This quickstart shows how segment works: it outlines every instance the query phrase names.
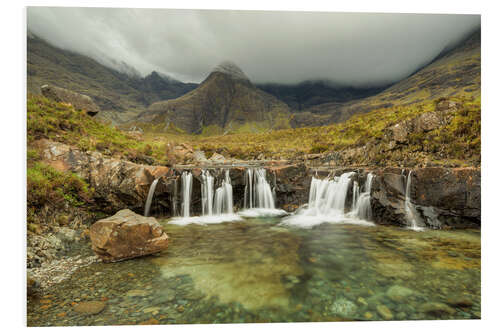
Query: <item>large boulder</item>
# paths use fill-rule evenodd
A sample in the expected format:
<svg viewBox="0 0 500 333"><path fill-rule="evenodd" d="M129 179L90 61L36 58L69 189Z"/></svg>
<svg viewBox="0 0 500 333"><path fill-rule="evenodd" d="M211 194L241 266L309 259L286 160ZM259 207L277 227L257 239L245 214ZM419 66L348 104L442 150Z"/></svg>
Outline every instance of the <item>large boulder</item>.
<svg viewBox="0 0 500 333"><path fill-rule="evenodd" d="M54 86L44 85L41 88L42 95L48 98L58 102L62 102L70 104L77 110L84 110L88 115L93 116L100 112L100 108L95 104L91 97L66 89Z"/></svg>
<svg viewBox="0 0 500 333"><path fill-rule="evenodd" d="M154 217L146 217L136 214L128 209L124 209L112 216L98 221L91 226L90 231L90 236L92 243L92 248L97 255L105 262L113 262L156 253L166 249L168 245L168 236L158 223Z"/></svg>

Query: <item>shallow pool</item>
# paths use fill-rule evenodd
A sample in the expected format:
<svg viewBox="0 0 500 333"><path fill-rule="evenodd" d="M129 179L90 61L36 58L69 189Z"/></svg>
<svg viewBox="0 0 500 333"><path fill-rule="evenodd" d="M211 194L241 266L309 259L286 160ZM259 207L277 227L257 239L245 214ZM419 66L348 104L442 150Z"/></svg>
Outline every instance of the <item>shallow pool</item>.
<svg viewBox="0 0 500 333"><path fill-rule="evenodd" d="M291 322L365 320L469 319L480 318L480 271L481 259L480 234L478 230L456 231L430 230L419 232L393 227L325 223L310 229L281 225L281 217L245 218L241 221L204 225L175 225L166 220L160 221L171 238L168 250L158 255L109 264L95 263L79 269L67 280L48 289L42 297L28 302L28 326L148 324L273 322ZM81 314L74 311L74 305L81 301L105 301L105 309L96 315Z"/></svg>

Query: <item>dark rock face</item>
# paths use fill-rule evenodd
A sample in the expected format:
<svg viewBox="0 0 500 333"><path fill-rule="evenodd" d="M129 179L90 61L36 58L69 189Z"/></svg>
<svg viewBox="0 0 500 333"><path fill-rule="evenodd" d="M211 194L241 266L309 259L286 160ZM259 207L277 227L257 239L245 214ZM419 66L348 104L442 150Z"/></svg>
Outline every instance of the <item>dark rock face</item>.
<svg viewBox="0 0 500 333"><path fill-rule="evenodd" d="M412 178L410 190L410 198L426 227L433 228L456 228L479 227L481 223L481 197L480 186L481 174L479 168L420 168L412 171ZM405 195L408 172L394 167L377 171L372 187L372 208L375 222L381 224L387 224L406 225L405 212Z"/></svg>
<svg viewBox="0 0 500 333"><path fill-rule="evenodd" d="M58 102L62 102L71 104L75 109L80 110L84 110L88 115L93 116L100 112L100 109L89 96L81 94L62 88L54 86L45 85L40 88L43 96Z"/></svg>
<svg viewBox="0 0 500 333"><path fill-rule="evenodd" d="M463 227L480 225L481 213L481 176L480 169L476 168L459 168L455 169L435 168L424 168L415 170L413 174L412 189L414 193L413 199L415 204L422 207L434 207L435 214L443 226L463 226ZM422 208L423 216L426 211Z"/></svg>

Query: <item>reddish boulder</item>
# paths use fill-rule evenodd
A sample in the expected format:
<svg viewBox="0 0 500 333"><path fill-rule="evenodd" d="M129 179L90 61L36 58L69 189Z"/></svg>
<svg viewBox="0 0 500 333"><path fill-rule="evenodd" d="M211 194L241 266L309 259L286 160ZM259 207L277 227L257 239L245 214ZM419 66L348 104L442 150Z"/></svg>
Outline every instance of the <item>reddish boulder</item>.
<svg viewBox="0 0 500 333"><path fill-rule="evenodd" d="M97 255L105 262L112 262L142 256L159 252L167 248L168 244L168 237L154 217L146 217L136 214L128 209L124 209L112 216L98 221L91 226L90 231L90 236L92 243L92 248Z"/></svg>

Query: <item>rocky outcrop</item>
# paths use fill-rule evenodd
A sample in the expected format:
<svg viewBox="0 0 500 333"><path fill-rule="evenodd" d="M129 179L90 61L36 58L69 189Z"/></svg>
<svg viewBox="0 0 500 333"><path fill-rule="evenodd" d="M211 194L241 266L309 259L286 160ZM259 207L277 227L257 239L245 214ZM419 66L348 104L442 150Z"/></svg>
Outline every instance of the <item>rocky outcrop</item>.
<svg viewBox="0 0 500 333"><path fill-rule="evenodd" d="M86 112L89 116L94 116L100 112L100 108L95 104L91 97L66 89L50 85L43 85L41 88L42 95L57 102L62 102L70 104L77 110L82 110Z"/></svg>
<svg viewBox="0 0 500 333"><path fill-rule="evenodd" d="M171 169L163 166L153 166L134 163L118 159L106 157L97 152L83 151L67 145L47 140L40 140L34 144L42 151L43 161L60 171L70 171L75 173L85 180L93 189L93 200L98 209L104 212L114 214L117 210L128 208L139 212L143 210L150 186L155 178L160 178L155 195L167 205L170 201L169 194L174 174Z"/></svg>
<svg viewBox="0 0 500 333"><path fill-rule="evenodd" d="M105 262L112 262L156 253L166 249L168 245L168 237L154 217L144 217L135 213L128 209L120 211L112 216L98 221L91 226L90 231L90 236L92 243L92 248L97 255Z"/></svg>
<svg viewBox="0 0 500 333"><path fill-rule="evenodd" d="M409 194L422 222L429 228L457 228L478 227L481 223L481 193L480 189L481 173L479 168L419 168L412 171L412 179ZM396 168L387 168L375 171L376 176L372 185L372 208L375 222L381 224L407 225L405 207L405 197L408 171Z"/></svg>

